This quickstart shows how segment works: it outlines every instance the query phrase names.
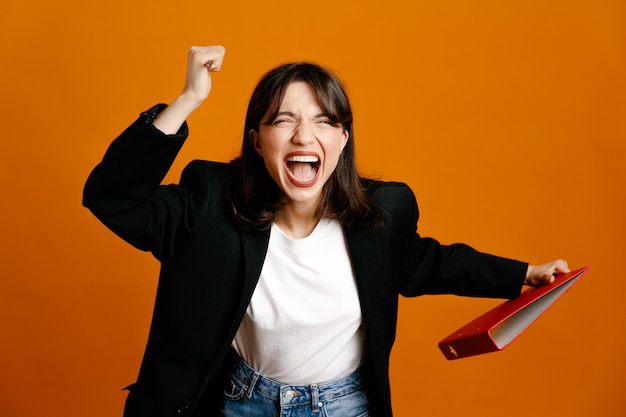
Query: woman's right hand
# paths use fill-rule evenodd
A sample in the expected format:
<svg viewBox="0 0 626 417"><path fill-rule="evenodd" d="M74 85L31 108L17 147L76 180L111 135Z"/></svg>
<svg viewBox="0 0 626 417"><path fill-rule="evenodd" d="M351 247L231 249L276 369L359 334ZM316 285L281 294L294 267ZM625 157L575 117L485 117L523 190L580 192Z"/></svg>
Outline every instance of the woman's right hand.
<svg viewBox="0 0 626 417"><path fill-rule="evenodd" d="M211 79L210 72L217 72L221 68L225 52L224 46L207 46L201 47L195 46L190 48L188 55L187 73L184 87L181 95L186 96L191 100L197 102L199 106L209 95L211 87Z"/></svg>
<svg viewBox="0 0 626 417"><path fill-rule="evenodd" d="M156 128L166 134L176 134L189 115L203 103L210 93L212 82L210 73L215 72L220 70L224 59L225 49L223 46L209 46L199 47L195 46L190 48L188 55L187 72L184 86L182 91L178 98L160 113L155 119L153 123Z"/></svg>

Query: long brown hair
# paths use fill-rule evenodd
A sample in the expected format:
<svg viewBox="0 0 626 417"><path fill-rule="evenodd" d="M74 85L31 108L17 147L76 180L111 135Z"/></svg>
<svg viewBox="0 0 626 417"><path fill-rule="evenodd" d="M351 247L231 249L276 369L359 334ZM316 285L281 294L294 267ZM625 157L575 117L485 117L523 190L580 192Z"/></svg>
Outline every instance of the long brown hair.
<svg viewBox="0 0 626 417"><path fill-rule="evenodd" d="M253 92L248 106L243 135L241 155L232 161L234 172L229 185L229 197L234 216L238 224L246 229L267 230L281 206L279 188L267 171L262 157L258 155L248 134L252 130L259 131L260 125L265 116L272 121L278 113L286 90L289 84L299 81L308 83L315 92L319 106L333 124L341 125L349 135L349 139L339 159L336 169L323 187L322 198L316 213L318 217L336 219L346 227L382 222L382 213L380 207L367 193L363 181L359 176L356 168L352 110L345 89L339 79L329 71L316 64L303 62L282 65L268 72L260 81Z"/></svg>

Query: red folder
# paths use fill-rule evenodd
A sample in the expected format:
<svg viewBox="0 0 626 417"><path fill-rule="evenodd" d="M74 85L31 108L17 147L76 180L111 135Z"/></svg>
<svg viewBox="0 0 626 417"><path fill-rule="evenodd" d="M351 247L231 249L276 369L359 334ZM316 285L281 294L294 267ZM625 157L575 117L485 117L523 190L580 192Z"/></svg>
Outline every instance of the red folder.
<svg viewBox="0 0 626 417"><path fill-rule="evenodd" d="M529 326L553 303L573 285L590 267L586 267L556 276L554 282L550 284L526 290L518 297L501 304L470 322L439 342L438 346L446 358L450 360L502 350Z"/></svg>

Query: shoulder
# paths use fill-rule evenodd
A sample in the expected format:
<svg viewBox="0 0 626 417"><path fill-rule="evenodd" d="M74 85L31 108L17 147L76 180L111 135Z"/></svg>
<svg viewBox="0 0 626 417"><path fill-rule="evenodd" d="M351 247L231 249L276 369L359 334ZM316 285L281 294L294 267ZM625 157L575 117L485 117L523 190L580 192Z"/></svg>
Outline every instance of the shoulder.
<svg viewBox="0 0 626 417"><path fill-rule="evenodd" d="M417 202L414 193L408 185L402 182L373 180L361 180L369 196L379 205L383 213L385 228L393 227L392 225L403 227L409 225L412 227L416 224L419 217L419 212Z"/></svg>
<svg viewBox="0 0 626 417"><path fill-rule="evenodd" d="M387 210L396 208L416 206L417 205L414 193L408 185L402 182L371 180L363 180L363 184L366 188L367 192L380 206L383 210Z"/></svg>
<svg viewBox="0 0 626 417"><path fill-rule="evenodd" d="M181 177L181 183L189 181L207 180L219 182L226 182L232 173L232 163L217 162L202 160L193 160L184 168Z"/></svg>
<svg viewBox="0 0 626 417"><path fill-rule="evenodd" d="M179 185L188 192L193 193L195 198L199 198L212 196L214 198L224 198L229 181L231 177L232 167L230 163L217 162L202 160L194 160L187 165L183 170L180 178Z"/></svg>

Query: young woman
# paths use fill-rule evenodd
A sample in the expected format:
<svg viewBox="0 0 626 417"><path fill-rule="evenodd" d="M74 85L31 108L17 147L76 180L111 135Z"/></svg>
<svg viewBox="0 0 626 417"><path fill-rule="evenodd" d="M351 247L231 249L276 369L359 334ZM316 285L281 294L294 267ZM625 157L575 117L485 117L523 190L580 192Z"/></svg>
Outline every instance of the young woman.
<svg viewBox="0 0 626 417"><path fill-rule="evenodd" d="M418 211L413 192L404 184L365 180L356 173L351 107L341 82L328 71L311 63L292 63L275 68L263 77L252 94L246 116L241 155L229 164L195 160L186 167L177 186L160 184L187 136L186 118L210 95L211 72L220 70L224 57L224 47L191 47L185 85L179 97L170 106L158 105L145 112L112 143L101 162L92 172L84 189L84 203L106 226L137 248L151 251L162 264L149 339L136 383L130 386L124 416L198 416L392 416L387 364L395 336L398 296L447 293L472 296L512 298L519 295L522 285L541 285L553 281L553 274L569 271L566 262L560 260L537 266L481 253L463 244L445 246L416 234Z"/></svg>

